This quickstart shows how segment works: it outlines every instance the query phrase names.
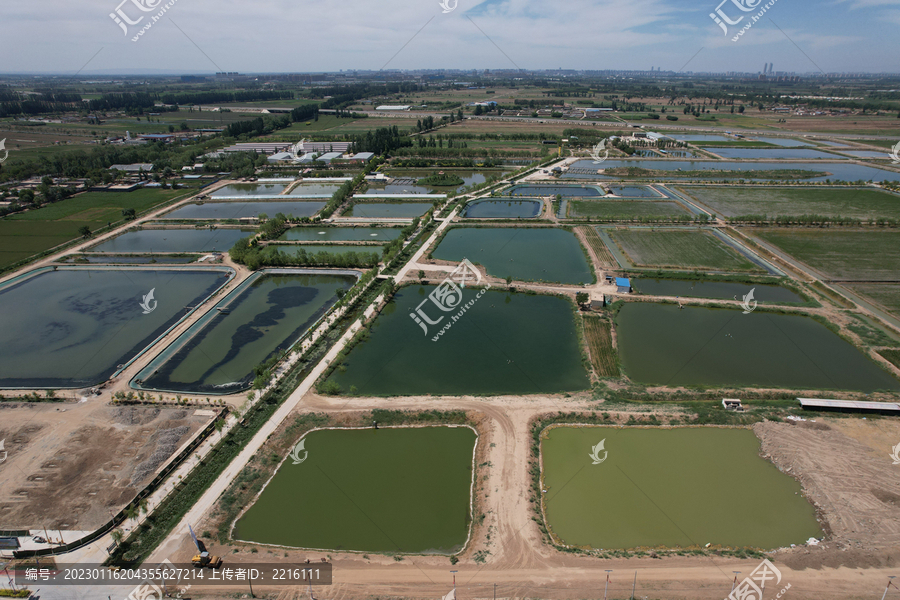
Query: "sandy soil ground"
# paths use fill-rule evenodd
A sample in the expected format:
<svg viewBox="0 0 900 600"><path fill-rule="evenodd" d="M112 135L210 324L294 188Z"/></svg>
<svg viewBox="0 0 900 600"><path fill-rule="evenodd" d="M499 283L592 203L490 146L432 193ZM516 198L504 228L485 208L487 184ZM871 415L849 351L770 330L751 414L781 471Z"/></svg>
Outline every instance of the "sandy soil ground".
<svg viewBox="0 0 900 600"><path fill-rule="evenodd" d="M336 412L380 407L396 409L465 409L479 420L485 457L491 465L477 474L488 476L476 501L475 514L485 513L484 523L474 528L469 546L455 566L445 557L410 556L399 561L387 556L282 549L244 544L210 544L210 550L225 557L231 566L246 562L300 562L330 558L334 565L335 584L316 589L316 597L341 600L373 597L440 598L452 588L451 569L457 570L458 598L493 598L495 583L497 598L601 598L608 568L612 570L609 598L629 597L636 573L635 597L662 598L722 599L729 593L735 570L746 576L760 563L760 559L739 559L716 555L601 559L562 552L543 543L528 496L529 425L536 416L557 411L585 410L592 404L587 396L456 398L419 397L384 399L331 398L309 393L294 412ZM790 582L790 597L825 599L869 598L881 593L888 579L900 565L900 466L892 466L889 456L894 439L900 441L900 422L886 419L830 418L800 423L762 423L753 427L761 442L761 454L801 481L807 496L817 507L828 538L818 546L801 546L776 551L769 556L783 573L783 586ZM307 597L306 588L262 590L279 600ZM194 548L187 534L172 559L178 562L188 559ZM773 597L780 590L769 588L766 597ZM209 521L194 529L212 529ZM217 597L211 590L205 596Z"/></svg>
<svg viewBox="0 0 900 600"><path fill-rule="evenodd" d="M210 416L194 416L195 408L117 407L95 401L80 404L59 403L0 405L0 439L4 440L8 457L0 466L0 529L95 530L133 500L138 490L149 482L160 468L209 421Z"/></svg>

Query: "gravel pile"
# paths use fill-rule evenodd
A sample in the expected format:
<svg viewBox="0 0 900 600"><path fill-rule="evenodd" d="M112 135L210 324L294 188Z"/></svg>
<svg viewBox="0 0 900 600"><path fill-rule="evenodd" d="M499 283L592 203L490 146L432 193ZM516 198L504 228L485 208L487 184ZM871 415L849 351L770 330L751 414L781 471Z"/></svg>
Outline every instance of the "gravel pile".
<svg viewBox="0 0 900 600"><path fill-rule="evenodd" d="M182 426L166 430L158 434L156 449L150 457L136 467L131 480L131 485L136 485L144 479L155 472L159 466L163 464L176 450L182 437L190 431L190 426Z"/></svg>

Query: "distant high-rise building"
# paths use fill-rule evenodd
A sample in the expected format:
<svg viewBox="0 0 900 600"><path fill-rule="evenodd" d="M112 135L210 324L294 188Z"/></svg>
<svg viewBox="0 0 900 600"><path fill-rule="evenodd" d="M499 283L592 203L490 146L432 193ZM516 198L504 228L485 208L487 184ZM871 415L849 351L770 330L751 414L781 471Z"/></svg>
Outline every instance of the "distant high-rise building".
<svg viewBox="0 0 900 600"><path fill-rule="evenodd" d="M774 74L774 63L770 63L770 74Z"/></svg>

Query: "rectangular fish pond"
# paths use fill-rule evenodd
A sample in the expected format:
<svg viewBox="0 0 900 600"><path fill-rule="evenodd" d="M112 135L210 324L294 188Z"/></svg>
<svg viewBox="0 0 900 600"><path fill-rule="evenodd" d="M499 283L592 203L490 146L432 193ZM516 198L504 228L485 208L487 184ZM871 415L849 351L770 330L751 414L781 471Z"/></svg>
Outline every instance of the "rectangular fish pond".
<svg viewBox="0 0 900 600"><path fill-rule="evenodd" d="M288 230L278 239L282 241L317 241L321 242L344 241L391 241L396 239L401 235L402 228L380 227L336 227L315 226L311 227L294 227Z"/></svg>
<svg viewBox="0 0 900 600"><path fill-rule="evenodd" d="M590 200L586 201L572 200L568 202L566 216L571 218L586 217L615 220L626 220L646 218L659 218L688 217L692 214L680 203L673 201L625 200L613 201L614 200Z"/></svg>
<svg viewBox="0 0 900 600"><path fill-rule="evenodd" d="M544 203L540 200L477 200L466 205L461 217L472 218L504 219L525 218L535 218L541 214Z"/></svg>
<svg viewBox="0 0 900 600"><path fill-rule="evenodd" d="M605 191L599 186L559 185L517 185L505 191L503 195L516 196L524 196L541 197L561 195L563 198L574 197L601 197L605 195Z"/></svg>
<svg viewBox="0 0 900 600"><path fill-rule="evenodd" d="M273 545L343 551L452 554L461 550L466 542L472 517L470 510L474 452L477 436L471 428L459 426L362 429L328 429L311 431L303 439L305 460L297 464L290 458L285 459L256 500L235 523L232 534L235 539Z"/></svg>
<svg viewBox="0 0 900 600"><path fill-rule="evenodd" d="M801 484L759 455L760 442L750 429L722 428L623 428L563 425L544 430L541 442L544 511L549 528L563 544L596 549L626 549L642 547L700 547L710 544L736 548L749 547L768 550L804 542L811 537L822 537L813 506L800 494ZM592 450L603 441L603 449Z"/></svg>
<svg viewBox="0 0 900 600"><path fill-rule="evenodd" d="M255 196L275 196L283 193L291 185L288 183L243 183L227 185L217 190L211 194L211 198L220 198L227 197L231 198Z"/></svg>
<svg viewBox="0 0 900 600"><path fill-rule="evenodd" d="M578 338L573 303L556 296L532 295L490 290L478 297L481 291L467 287L452 312L443 310L430 297L437 287L413 285L401 288L375 321L369 336L353 348L342 362L335 361L336 368L325 383L326 390L336 394L350 392L368 396L494 394L545 394L588 389L589 383ZM419 310L436 323L424 329L411 315ZM473 304L460 316L459 309L474 300Z"/></svg>
<svg viewBox="0 0 900 600"><path fill-rule="evenodd" d="M248 388L254 379L254 367L297 342L337 301L337 291L350 289L358 277L356 272L274 269L258 272L222 300L136 376L132 384L134 388L188 393L221 394L234 393Z"/></svg>
<svg viewBox="0 0 900 600"><path fill-rule="evenodd" d="M810 317L772 313L759 310L744 315L740 309L725 309L690 306L681 309L675 304L627 303L616 316L618 347L624 371L636 383L676 386L731 386L777 388L854 390L868 393L878 390L900 390L900 382L859 350L822 324Z"/></svg>
<svg viewBox="0 0 900 600"><path fill-rule="evenodd" d="M569 284L588 284L595 281L595 277L584 251L575 234L565 229L531 227L457 227L449 230L433 253L434 259L458 262L465 258L486 268L489 275L501 278L509 276L518 281L542 281Z"/></svg>
<svg viewBox="0 0 900 600"><path fill-rule="evenodd" d="M257 218L261 213L273 217L279 213L297 218L310 217L319 212L325 205L325 201L317 202L313 201L307 202L300 201L292 202L270 202L266 201L246 202L230 201L232 202L211 202L187 204L161 217L163 219L228 219Z"/></svg>
<svg viewBox="0 0 900 600"><path fill-rule="evenodd" d="M103 242L90 248L89 252L126 253L162 253L228 251L238 240L253 235L255 231L227 228L217 228L213 229L145 229L129 231L112 239Z"/></svg>
<svg viewBox="0 0 900 600"><path fill-rule="evenodd" d="M420 217L433 208L433 204L424 202L365 202L359 201L358 197L349 208L340 215L344 217L369 218L402 218L411 219Z"/></svg>
<svg viewBox="0 0 900 600"><path fill-rule="evenodd" d="M31 272L0 287L0 314L4 314L4 324L0 331L0 388L81 388L99 384L143 352L150 344L187 315L189 310L201 304L234 275L230 268L193 268L60 267Z"/></svg>

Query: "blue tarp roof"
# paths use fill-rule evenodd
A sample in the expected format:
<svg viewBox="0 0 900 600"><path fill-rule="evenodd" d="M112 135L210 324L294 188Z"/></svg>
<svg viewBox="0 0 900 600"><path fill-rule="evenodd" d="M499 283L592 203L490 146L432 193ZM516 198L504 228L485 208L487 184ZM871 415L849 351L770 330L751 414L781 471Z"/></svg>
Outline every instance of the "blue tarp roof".
<svg viewBox="0 0 900 600"><path fill-rule="evenodd" d="M616 285L619 287L631 287L630 284L630 280L627 278L618 278L617 276L616 281Z"/></svg>

